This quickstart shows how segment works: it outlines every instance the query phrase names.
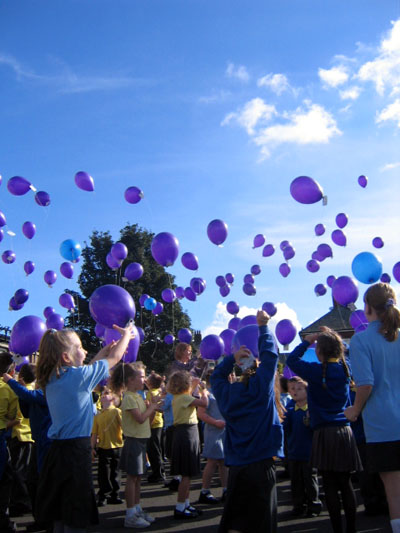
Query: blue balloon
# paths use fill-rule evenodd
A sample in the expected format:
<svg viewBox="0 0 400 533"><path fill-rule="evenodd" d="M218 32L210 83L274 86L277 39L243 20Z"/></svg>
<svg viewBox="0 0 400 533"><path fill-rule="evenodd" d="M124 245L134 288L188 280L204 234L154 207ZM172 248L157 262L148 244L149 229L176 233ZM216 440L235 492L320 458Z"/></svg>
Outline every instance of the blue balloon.
<svg viewBox="0 0 400 533"><path fill-rule="evenodd" d="M352 262L352 271L355 278L359 281L366 284L371 284L377 282L382 274L382 263L380 259L375 255L369 252L361 252L355 256Z"/></svg>
<svg viewBox="0 0 400 533"><path fill-rule="evenodd" d="M76 262L80 256L82 251L81 246L78 242L72 239L67 239L61 243L60 248L60 253L62 257L69 261Z"/></svg>
<svg viewBox="0 0 400 533"><path fill-rule="evenodd" d="M151 311L156 308L157 302L154 298L150 297L145 300L144 305L145 309Z"/></svg>

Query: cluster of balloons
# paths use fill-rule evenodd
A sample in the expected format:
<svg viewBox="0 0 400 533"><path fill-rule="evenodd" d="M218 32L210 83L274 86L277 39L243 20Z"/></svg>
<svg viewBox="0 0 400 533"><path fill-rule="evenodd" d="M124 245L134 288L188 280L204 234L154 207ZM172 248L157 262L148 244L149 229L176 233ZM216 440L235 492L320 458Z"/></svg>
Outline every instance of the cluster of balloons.
<svg viewBox="0 0 400 533"><path fill-rule="evenodd" d="M109 267L113 270L118 270L121 266L123 262L126 258L128 254L128 250L125 244L121 242L116 242L118 243L113 244L111 248L106 257L106 262ZM127 277L124 272L124 278L130 279Z"/></svg>

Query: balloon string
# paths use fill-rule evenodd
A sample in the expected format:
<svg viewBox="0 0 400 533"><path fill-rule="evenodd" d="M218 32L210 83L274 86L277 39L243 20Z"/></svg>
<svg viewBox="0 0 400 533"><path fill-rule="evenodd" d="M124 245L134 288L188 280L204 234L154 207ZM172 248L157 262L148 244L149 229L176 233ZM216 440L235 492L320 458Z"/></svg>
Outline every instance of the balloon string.
<svg viewBox="0 0 400 533"><path fill-rule="evenodd" d="M174 311L175 299L171 304L172 322L172 332L175 336L175 330L174 315ZM173 290L172 285L172 281L171 276L168 272L167 274L171 290Z"/></svg>
<svg viewBox="0 0 400 533"><path fill-rule="evenodd" d="M157 339L156 322L156 317L157 316L153 315L153 322L155 338L155 343L154 350L150 357L153 358L156 352L157 348Z"/></svg>

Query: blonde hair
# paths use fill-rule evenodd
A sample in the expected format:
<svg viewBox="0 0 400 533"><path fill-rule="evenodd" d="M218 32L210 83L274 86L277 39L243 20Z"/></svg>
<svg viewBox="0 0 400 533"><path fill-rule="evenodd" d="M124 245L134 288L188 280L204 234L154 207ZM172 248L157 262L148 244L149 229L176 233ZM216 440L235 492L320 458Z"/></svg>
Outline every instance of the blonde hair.
<svg viewBox="0 0 400 533"><path fill-rule="evenodd" d="M379 331L387 341L392 342L398 338L398 332L400 325L400 310L395 306L396 302L396 296L392 287L385 283L377 283L368 288L364 296L364 302L370 306L376 313L381 324Z"/></svg>
<svg viewBox="0 0 400 533"><path fill-rule="evenodd" d="M55 372L57 379L60 377L61 367L63 366L62 355L64 353L70 354L72 350L71 341L72 336L77 335L72 329L66 329L60 330L50 329L45 332L41 340L39 348L39 355L36 370L36 380L40 388L44 391L50 379L51 375Z"/></svg>
<svg viewBox="0 0 400 533"><path fill-rule="evenodd" d="M167 386L167 391L172 394L180 394L191 391L190 390L192 380L192 376L186 371L179 371L172 374L169 379Z"/></svg>
<svg viewBox="0 0 400 533"><path fill-rule="evenodd" d="M119 363L114 369L109 380L108 385L111 391L116 394L119 395L126 386L128 381L132 378L136 378L140 371L145 370L145 365L139 361L140 362L128 363Z"/></svg>

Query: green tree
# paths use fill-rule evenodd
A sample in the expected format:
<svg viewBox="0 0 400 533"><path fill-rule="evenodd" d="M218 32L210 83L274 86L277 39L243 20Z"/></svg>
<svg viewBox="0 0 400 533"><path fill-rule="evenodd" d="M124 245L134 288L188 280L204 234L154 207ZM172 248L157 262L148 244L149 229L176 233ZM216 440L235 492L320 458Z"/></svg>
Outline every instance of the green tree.
<svg viewBox="0 0 400 533"><path fill-rule="evenodd" d="M77 310L68 316L67 325L78 329L83 342L89 352L96 353L100 347L100 342L94 333L95 323L89 312L89 299L96 288L106 284L117 284L125 288L133 297L136 307L135 324L143 328L145 337L140 347L138 358L151 368L161 373L173 358L173 348L162 341L167 332L175 335L180 328L190 327L190 318L183 310L179 301L164 304L164 312L156 316L149 311L140 308L139 299L142 294L147 294L161 302L161 291L166 288L176 289L175 278L154 260L151 254L151 244L154 234L134 224L125 226L120 232L120 240L128 247L128 255L119 270L113 271L107 266L106 257L111 248L113 241L109 232L94 231L90 238L90 244L86 243L82 253L82 268L78 282L82 294L72 293L77 303ZM127 265L132 262L141 263L145 272L139 280L132 282L124 280L123 274ZM199 342L199 335L196 331L196 341Z"/></svg>

